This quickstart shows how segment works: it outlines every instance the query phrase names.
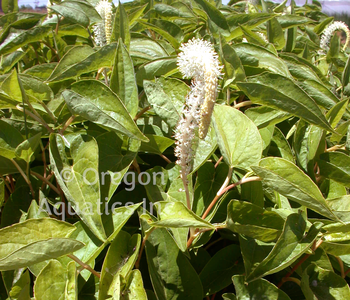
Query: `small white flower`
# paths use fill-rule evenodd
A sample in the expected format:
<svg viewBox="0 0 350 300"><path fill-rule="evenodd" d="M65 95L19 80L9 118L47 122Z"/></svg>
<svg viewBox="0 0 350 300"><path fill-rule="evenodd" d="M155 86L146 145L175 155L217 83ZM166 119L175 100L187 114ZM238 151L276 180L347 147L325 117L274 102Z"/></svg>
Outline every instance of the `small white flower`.
<svg viewBox="0 0 350 300"><path fill-rule="evenodd" d="M192 142L195 137L195 133L198 127L200 138L205 138L210 124L210 120L217 93L218 78L221 74L222 67L219 64L218 56L215 52L211 43L195 38L186 43L181 45L180 50L182 51L178 56L178 68L185 78L192 78L192 84L191 89L186 98L186 103L183 110L181 118L175 131L176 146L175 150L175 154L178 159L177 162L181 167L181 175L184 181L191 170L193 157Z"/></svg>
<svg viewBox="0 0 350 300"><path fill-rule="evenodd" d="M350 31L348 27L345 23L340 21L336 21L329 25L323 32L320 43L320 48L326 51L328 51L330 41L335 31L339 30L343 30L346 34L346 41L343 50L345 50L348 45L350 41Z"/></svg>
<svg viewBox="0 0 350 300"><path fill-rule="evenodd" d="M96 10L100 15L102 19L102 22L98 23L99 24L94 25L93 29L96 43L99 46L105 46L105 45L110 43L111 36L112 30L112 4L107 0L100 0L100 1L95 8Z"/></svg>

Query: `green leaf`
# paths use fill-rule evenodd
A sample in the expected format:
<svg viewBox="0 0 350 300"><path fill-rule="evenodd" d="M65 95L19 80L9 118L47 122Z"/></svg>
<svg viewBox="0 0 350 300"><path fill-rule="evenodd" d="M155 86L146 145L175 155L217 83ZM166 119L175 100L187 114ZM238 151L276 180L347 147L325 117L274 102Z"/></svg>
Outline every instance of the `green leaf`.
<svg viewBox="0 0 350 300"><path fill-rule="evenodd" d="M224 57L224 61L223 59L225 70L225 74L228 78L228 83L226 83L226 85L231 83L232 82L241 81L245 81L246 77L245 72L240 59L237 54L233 47L226 43L225 40L221 39L220 38L222 55Z"/></svg>
<svg viewBox="0 0 350 300"><path fill-rule="evenodd" d="M147 220L148 225L153 227L174 228L184 228L188 227L203 228L215 229L215 227L208 222L204 220L188 209L183 203L179 202L173 202L159 201L155 205L157 209L159 220L154 222L148 215L140 215L146 222Z"/></svg>
<svg viewBox="0 0 350 300"><path fill-rule="evenodd" d="M207 1L203 0L195 0L195 2L201 6L208 16L208 21L211 23L215 24L214 30L213 34L218 34L217 30L219 29L221 33L225 35L229 35L230 31L228 23L226 20L225 16L213 5Z"/></svg>
<svg viewBox="0 0 350 300"><path fill-rule="evenodd" d="M95 71L103 67L110 67L114 61L115 53L117 47L117 43L112 43L99 49L98 51L91 53L91 49L84 49L83 56L82 58L80 53L79 56L75 56L82 48L72 48L62 59L58 64L54 71L51 75L48 81L52 82L56 82L66 80L71 78L75 78L83 74L90 72ZM76 49L72 53L73 49ZM67 56L65 60L64 58Z"/></svg>
<svg viewBox="0 0 350 300"><path fill-rule="evenodd" d="M21 270L17 270L19 271L15 276L17 277L21 272L21 274L20 278L14 278L13 277L13 282L11 282L12 287L8 294L8 295L11 299L22 300L30 300L31 279L30 278L29 272L27 269L23 274ZM6 273L7 272L3 272L3 278L5 279L4 273Z"/></svg>
<svg viewBox="0 0 350 300"><path fill-rule="evenodd" d="M281 131L278 127L275 127L271 143L269 149L269 153L273 156L279 156L283 158L292 162L296 161L295 160L292 151L288 142L285 137Z"/></svg>
<svg viewBox="0 0 350 300"><path fill-rule="evenodd" d="M167 31L166 31L164 27L159 27L162 25L160 24L159 23L160 26L157 26L153 24L141 20L137 21L142 24L145 28L148 28L152 30L160 35L165 39L175 48L179 48L180 44L180 43L172 34ZM172 24L177 27L180 32L177 33L180 34L181 30L182 29L177 26L178 25Z"/></svg>
<svg viewBox="0 0 350 300"><path fill-rule="evenodd" d="M125 289L123 293L123 297L120 299L131 300L145 300L149 299L143 286L142 276L140 271L136 269L132 271L128 277Z"/></svg>
<svg viewBox="0 0 350 300"><path fill-rule="evenodd" d="M67 275L65 291L65 298L68 300L73 300L77 299L78 295L78 291L77 280L78 274L76 265L74 261L71 261L67 266Z"/></svg>
<svg viewBox="0 0 350 300"><path fill-rule="evenodd" d="M54 69L57 65L57 63L55 62L53 63L47 63L33 66L33 67L27 69L22 73L28 75L43 80L47 80Z"/></svg>
<svg viewBox="0 0 350 300"><path fill-rule="evenodd" d="M327 109L328 110L332 108L335 104L339 102L339 100L326 86L322 84L317 81L311 80L306 80L303 82L298 82L298 86L302 88L318 105L323 107Z"/></svg>
<svg viewBox="0 0 350 300"><path fill-rule="evenodd" d="M122 139L114 132L107 132L95 137L98 144L99 152L99 172L101 185L100 189L101 193L101 199L105 199L105 203L109 201L123 179L123 177L128 170L130 165L136 157L137 153L132 151L122 151L122 147L123 143ZM148 145L148 142L143 144Z"/></svg>
<svg viewBox="0 0 350 300"><path fill-rule="evenodd" d="M328 254L330 254L336 256L349 255L350 253L350 242L348 241L344 241L346 242L337 242L339 243L333 242L323 242L321 248Z"/></svg>
<svg viewBox="0 0 350 300"><path fill-rule="evenodd" d="M203 214L205 210L210 204L225 181L228 173L228 166L225 164L220 164L215 168L213 163L205 162L202 167L197 170L197 176L194 193L194 199L192 209L199 216Z"/></svg>
<svg viewBox="0 0 350 300"><path fill-rule="evenodd" d="M112 212L108 214L109 215L105 214L102 216L105 230L108 237L108 242L112 241L117 235L129 219L134 213L138 207L143 203L141 201L140 203L128 206L115 208Z"/></svg>
<svg viewBox="0 0 350 300"><path fill-rule="evenodd" d="M263 47L256 45L248 43L242 43L240 44L236 44L231 47L236 51L236 52L244 66L250 66L256 68L261 68L281 75L287 77L291 77L288 69L284 62L274 53L270 51Z"/></svg>
<svg viewBox="0 0 350 300"><path fill-rule="evenodd" d="M35 27L31 29L27 30L23 32L18 35L14 36L10 34L2 43L0 46L0 55L2 55L10 53L17 50L22 47L30 43L38 42L38 41L42 40L49 35L49 34L52 30L51 26L38 26L40 27Z"/></svg>
<svg viewBox="0 0 350 300"><path fill-rule="evenodd" d="M162 46L154 40L141 38L134 38L131 40L130 47L130 55L134 60L135 64L135 60L139 59L143 62L147 62L158 58L166 57L169 55L168 54Z"/></svg>
<svg viewBox="0 0 350 300"><path fill-rule="evenodd" d="M17 157L16 156L16 150L17 146L21 144L24 140L21 134L12 126L6 122L1 120L0 121L0 156L10 159ZM1 174L5 174L3 173L0 171Z"/></svg>
<svg viewBox="0 0 350 300"><path fill-rule="evenodd" d="M158 299L170 299L193 300L203 300L203 290L201 282L196 272L184 254L179 249L172 237L166 229L162 228L157 228L151 233L146 241L145 246L147 261L152 284L156 295ZM141 223L143 232L149 229L147 223L141 219Z"/></svg>
<svg viewBox="0 0 350 300"><path fill-rule="evenodd" d="M346 63L346 65L343 72L342 77L342 88L344 91L344 88L348 85L350 78L350 57L349 57Z"/></svg>
<svg viewBox="0 0 350 300"><path fill-rule="evenodd" d="M78 24L68 24L70 25L65 25L59 26L58 34L57 32L58 37L69 36L75 35L80 37L88 39L89 37L89 33L86 28Z"/></svg>
<svg viewBox="0 0 350 300"><path fill-rule="evenodd" d="M130 36L129 21L128 16L122 3L119 1L113 24L113 26L111 38L111 42L119 41L117 40L121 39L128 49L130 46L130 42L131 38Z"/></svg>
<svg viewBox="0 0 350 300"><path fill-rule="evenodd" d="M337 104L332 107L332 109L327 112L326 116L330 124L334 129L338 124L339 122L342 118L347 109L348 104L349 100L347 99L337 103Z"/></svg>
<svg viewBox="0 0 350 300"><path fill-rule="evenodd" d="M274 44L274 45L278 51L284 48L286 42L284 36L283 30L280 24L276 18L273 18L267 22L267 33L268 39L270 43Z"/></svg>
<svg viewBox="0 0 350 300"><path fill-rule="evenodd" d="M165 17L176 17L185 18L192 17L193 15L180 10L180 9L174 7L166 4L155 4L153 8L157 13Z"/></svg>
<svg viewBox="0 0 350 300"><path fill-rule="evenodd" d="M215 254L208 262L203 269L199 275L204 289L205 296L208 296L218 292L228 286L232 283L231 279L234 274L239 274L243 271L241 267L237 263L241 255L240 251L240 247L236 245L229 245L215 253Z"/></svg>
<svg viewBox="0 0 350 300"><path fill-rule="evenodd" d="M295 27L307 24L312 23L315 21L311 19L303 16L301 16L294 14L285 14L277 17L276 18L282 27L284 29L288 28Z"/></svg>
<svg viewBox="0 0 350 300"><path fill-rule="evenodd" d="M258 130L254 123L240 111L231 107L222 105L215 105L213 116L213 122L217 137L219 147L225 161L231 168L236 167L244 169L248 169L253 165L257 163L261 157L262 151L262 141Z"/></svg>
<svg viewBox="0 0 350 300"><path fill-rule="evenodd" d="M197 145L196 145L193 163L192 169L192 173L196 172L211 156L215 151L217 147L217 140L215 131L212 125L211 125L205 138L206 139L197 139L199 140Z"/></svg>
<svg viewBox="0 0 350 300"><path fill-rule="evenodd" d="M164 137L156 135L146 134L146 136L149 140L149 142L147 143L141 143L141 146L139 150L141 152L152 153L157 154L161 154L169 147L174 144L174 140Z"/></svg>
<svg viewBox="0 0 350 300"><path fill-rule="evenodd" d="M50 137L50 161L54 171L56 179L69 202L76 212L90 229L100 240L104 241L106 237L101 217L100 185L98 171L98 146L96 141L90 136L86 136L78 135L73 141L70 146L71 163L67 156L64 141L60 135L52 134Z"/></svg>
<svg viewBox="0 0 350 300"><path fill-rule="evenodd" d="M322 112L313 99L308 96L305 92L290 79L277 74L267 73L266 73L249 78L249 82L245 83L237 83L238 87L247 94L251 101L290 113L324 129L333 132L333 130L322 113Z"/></svg>
<svg viewBox="0 0 350 300"><path fill-rule="evenodd" d="M0 71L4 73L6 73L10 71L26 54L27 53L21 50L19 51L15 51L3 57L3 59L0 67Z"/></svg>
<svg viewBox="0 0 350 300"><path fill-rule="evenodd" d="M80 62L85 60L86 58L95 53L93 49L89 46L83 45L79 46L77 46L73 47L62 57L60 61L52 72L50 76L47 80L50 81L58 77L68 70L73 66L79 64ZM74 77L76 76L74 73Z"/></svg>
<svg viewBox="0 0 350 300"><path fill-rule="evenodd" d="M165 58L161 58L153 60L147 63L140 67L136 74L137 81L138 85L142 86L144 80L152 80L156 77L167 74L169 72L173 71L177 69L177 58L173 57L163 57Z"/></svg>
<svg viewBox="0 0 350 300"><path fill-rule="evenodd" d="M321 85L322 83L329 86L329 82L318 68L308 61L292 53L281 53L280 56L283 60L287 66L292 76L301 81L301 85L306 86L308 85L306 84L310 81L316 81ZM304 82L306 79L308 82Z"/></svg>
<svg viewBox="0 0 350 300"><path fill-rule="evenodd" d="M265 242L270 242L276 240L280 236L284 223L284 219L280 215L275 212L266 210L260 207L245 201L231 200L227 209L228 213L227 214L226 227L232 231Z"/></svg>
<svg viewBox="0 0 350 300"><path fill-rule="evenodd" d="M236 296L234 294L230 293L226 293L222 295L223 299L226 300L237 300Z"/></svg>
<svg viewBox="0 0 350 300"><path fill-rule="evenodd" d="M239 25L243 25L245 27L249 29L252 29L269 20L275 17L276 15L277 14L269 13L248 13L250 14L240 13L238 14L234 13L236 14L232 14L227 18L227 22L230 28L231 32L230 36L226 37L226 40L229 41L233 39L242 35L242 31Z"/></svg>
<svg viewBox="0 0 350 300"><path fill-rule="evenodd" d="M301 280L300 286L307 300L316 299L321 299L325 297L329 299L343 299L350 298L350 290L348 285L346 281L340 276L331 271L323 269L313 264L304 270Z"/></svg>
<svg viewBox="0 0 350 300"><path fill-rule="evenodd" d="M157 114L173 129L177 124L180 116L177 110L170 97L166 93L163 89L160 81L153 82L145 80L143 84L145 93L148 101L152 106Z"/></svg>
<svg viewBox="0 0 350 300"><path fill-rule="evenodd" d="M284 269L293 263L309 249L316 239L322 225L323 224L317 222L313 224L306 234L304 234L306 229L306 221L301 214L292 214L287 217L286 222L281 235L273 249L265 259L259 264L256 267L246 278L247 282L251 282L264 276L278 272Z"/></svg>
<svg viewBox="0 0 350 300"><path fill-rule="evenodd" d="M323 227L323 230L326 230L326 232L323 236L325 240L325 241L332 242L340 242L350 240L349 227L350 229L350 223L332 223L334 224L330 224Z"/></svg>
<svg viewBox="0 0 350 300"><path fill-rule="evenodd" d="M304 171L313 174L314 162L319 152L324 150L325 146L325 132L320 128L313 125L308 124L302 120L300 120L297 126L296 131L294 135L294 142L293 144L295 153L298 160L299 164Z"/></svg>
<svg viewBox="0 0 350 300"><path fill-rule="evenodd" d="M334 20L334 17L329 17L327 18L326 18L320 23L314 27L314 32L317 34L319 34L323 32L323 31L326 27L328 25Z"/></svg>
<svg viewBox="0 0 350 300"><path fill-rule="evenodd" d="M16 0L2 0L1 6L2 10L5 14L18 11L18 1Z"/></svg>
<svg viewBox="0 0 350 300"><path fill-rule="evenodd" d="M33 155L35 151L39 145L41 140L41 133L39 133L34 136L26 140L17 146L15 150L15 155L16 153L17 158L25 160L28 164L30 162Z"/></svg>
<svg viewBox="0 0 350 300"><path fill-rule="evenodd" d="M287 113L277 110L271 108L266 106L260 106L256 107L250 108L245 111L245 113L255 124L259 129L266 127L270 125L274 125L281 122L290 117L291 116Z"/></svg>
<svg viewBox="0 0 350 300"><path fill-rule="evenodd" d="M75 230L74 226L67 223L49 218L43 218L41 219L32 219L0 229L0 270L10 270L28 266L51 258L55 258L75 251L83 247L82 243L72 239L66 238Z"/></svg>
<svg viewBox="0 0 350 300"><path fill-rule="evenodd" d="M65 269L59 261L55 260L51 260L40 273L36 279L34 286L34 294L36 299L44 299L61 300L65 292L66 286L66 278L67 274Z"/></svg>
<svg viewBox="0 0 350 300"><path fill-rule="evenodd" d="M237 296L237 300L250 299L259 299L280 300L290 300L287 294L268 281L264 279L259 279L255 281L251 282L247 284L245 283L245 279L243 275L235 275L232 279L234 284Z"/></svg>
<svg viewBox="0 0 350 300"><path fill-rule="evenodd" d="M126 232L120 231L114 240L109 248L107 253L102 267L99 288L99 298L97 299L103 300L108 298L114 295L113 284L114 278L120 275L127 277L130 273L137 259L140 246L141 242L141 237L139 234L131 236Z"/></svg>
<svg viewBox="0 0 350 300"><path fill-rule="evenodd" d="M337 218L328 206L321 192L313 181L306 175L293 163L284 159L275 157L269 157L261 160L258 166L251 167L258 176L262 178L264 184L291 200L292 200L313 210L333 220L337 220Z"/></svg>
<svg viewBox="0 0 350 300"><path fill-rule="evenodd" d="M342 184L347 187L350 187L350 157L344 153L338 152L327 152L329 153L324 153L320 155L320 159L318 163L320 168L320 175L333 180Z"/></svg>
<svg viewBox="0 0 350 300"><path fill-rule="evenodd" d="M67 90L63 92L63 96L70 110L75 114L104 127L114 131L122 133L132 138L147 142L148 140L137 127L135 123L122 102L117 95L112 92L109 88L99 81L93 80L85 80L77 83L72 86L73 91Z"/></svg>
<svg viewBox="0 0 350 300"><path fill-rule="evenodd" d="M90 22L89 18L84 12L75 2L71 1L66 1L59 4L51 5L49 9L61 15L72 23L76 23L86 27L88 26Z"/></svg>
<svg viewBox="0 0 350 300"><path fill-rule="evenodd" d="M133 118L136 116L138 108L138 91L134 69L133 63L126 48L121 39L119 39L115 59L114 65L111 77L110 86L111 90L117 94L120 98L126 107L128 111Z"/></svg>

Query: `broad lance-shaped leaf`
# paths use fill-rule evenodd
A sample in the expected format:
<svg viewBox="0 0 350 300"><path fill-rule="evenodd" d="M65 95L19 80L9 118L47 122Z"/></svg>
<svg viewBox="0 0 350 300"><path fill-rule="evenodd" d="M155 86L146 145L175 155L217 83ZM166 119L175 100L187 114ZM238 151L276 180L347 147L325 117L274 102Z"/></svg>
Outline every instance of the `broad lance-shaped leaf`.
<svg viewBox="0 0 350 300"><path fill-rule="evenodd" d="M16 156L16 150L17 146L21 144L24 141L22 136L18 130L6 122L1 120L0 121L0 156L10 159L15 158Z"/></svg>
<svg viewBox="0 0 350 300"><path fill-rule="evenodd" d="M67 51L60 61L56 66L47 80L48 81L50 81L58 77L75 65L79 64L82 60L83 61L89 56L95 53L94 49L89 46L85 45L80 45L73 47Z"/></svg>
<svg viewBox="0 0 350 300"><path fill-rule="evenodd" d="M349 286L345 279L333 272L322 268L314 264L310 264L304 271L301 278L301 282L300 286L307 300L320 299L332 299L337 300L346 299L350 299L350 291Z"/></svg>
<svg viewBox="0 0 350 300"><path fill-rule="evenodd" d="M338 152L331 152L327 153L320 154L320 159L318 162L320 169L320 175L333 180L342 184L347 187L350 187L350 157L344 153Z"/></svg>
<svg viewBox="0 0 350 300"><path fill-rule="evenodd" d="M141 237L138 233L132 236L126 232L120 231L114 240L109 248L107 253L102 267L99 288L99 300L103 300L113 296L114 294L114 287L113 282L115 281L115 277L121 275L125 278L129 275L134 266L137 259L141 242Z"/></svg>
<svg viewBox="0 0 350 300"><path fill-rule="evenodd" d="M112 72L111 78L110 85L111 90L117 94L123 102L131 116L134 118L136 116L138 108L138 90L136 82L136 77L134 72L134 68L132 60L126 48L121 39L119 39L115 59L114 66Z"/></svg>
<svg viewBox="0 0 350 300"><path fill-rule="evenodd" d="M280 58L274 53L261 46L256 45L249 43L242 43L240 44L236 44L232 45L232 47L239 57L243 65L246 66L265 69L271 72L276 73L282 75L286 77L290 77L289 71L287 67L281 58Z"/></svg>
<svg viewBox="0 0 350 300"><path fill-rule="evenodd" d="M28 163L30 162L33 155L35 151L39 145L41 140L41 133L39 133L32 137L31 137L20 144L17 147L15 151L17 157L24 160Z"/></svg>
<svg viewBox="0 0 350 300"><path fill-rule="evenodd" d="M259 161L262 155L263 145L259 131L252 121L240 111L231 107L224 105L214 105L213 121L219 147L226 163L231 167L235 167L244 169L248 169Z"/></svg>
<svg viewBox="0 0 350 300"><path fill-rule="evenodd" d="M248 202L235 200L231 200L227 209L228 215L227 213L226 227L232 231L266 242L275 241L281 233L284 223L283 218L275 212L266 210L260 207Z"/></svg>
<svg viewBox="0 0 350 300"><path fill-rule="evenodd" d="M133 151L122 151L123 141L115 132L107 132L97 136L96 140L98 144L99 152L99 172L101 184L100 190L101 192L101 199L105 202L109 201L123 179L123 177L128 170L130 165L136 157L137 152ZM146 142L145 145L149 145Z"/></svg>
<svg viewBox="0 0 350 300"><path fill-rule="evenodd" d="M268 281L264 279L259 279L254 281L247 284L245 282L245 277L242 275L236 275L232 277L235 288L237 297L238 300L243 299L258 299L281 300L290 300L287 294Z"/></svg>
<svg viewBox="0 0 350 300"><path fill-rule="evenodd" d="M76 270L76 266L74 260L67 264L67 268L63 265L57 260L50 260L47 265L43 268L37 277L34 284L34 295L36 299L65 300L75 300L77 296L77 285L76 279L77 275Z"/></svg>
<svg viewBox="0 0 350 300"><path fill-rule="evenodd" d="M152 227L177 228L190 227L215 229L215 226L204 220L195 214L186 207L183 203L179 202L172 202L160 201L156 203L157 210L159 217L159 221L153 222L146 214L140 216Z"/></svg>
<svg viewBox="0 0 350 300"><path fill-rule="evenodd" d="M259 163L259 166L253 166L252 169L259 177L261 177L264 183L273 190L288 198L333 220L337 220L337 218L328 206L321 192L315 183L294 164L291 162L281 158L275 157L270 157L262 159Z"/></svg>
<svg viewBox="0 0 350 300"><path fill-rule="evenodd" d="M252 102L264 105L290 113L324 129L333 132L333 130L320 109L312 98L290 79L280 75L266 72L262 74L249 78L249 82L245 82L237 83L237 85L249 98Z"/></svg>
<svg viewBox="0 0 350 300"><path fill-rule="evenodd" d="M233 283L232 282L231 279L234 274L240 274L244 272L243 263L238 264L238 260L239 260L241 256L240 247L234 244L226 247L216 252L214 256L210 259L203 269L199 275L202 283L205 295L208 296L218 292Z"/></svg>
<svg viewBox="0 0 350 300"><path fill-rule="evenodd" d="M152 106L155 112L172 128L176 126L180 117L180 116L174 104L169 96L163 89L160 81L153 82L151 81L145 80L143 83L145 93L148 101Z"/></svg>
<svg viewBox="0 0 350 300"><path fill-rule="evenodd" d="M120 38L126 46L128 49L130 45L131 36L130 38L130 29L128 15L125 10L124 5L119 2L113 23L113 28L111 36L111 42L118 41Z"/></svg>
<svg viewBox="0 0 350 300"><path fill-rule="evenodd" d="M311 226L305 235L306 225L306 221L301 214L290 214L287 218L281 235L272 250L265 259L254 268L250 274L247 274L246 279L248 283L267 275L279 272L292 264L310 248L316 239L319 232L323 224L318 222L316 222Z"/></svg>
<svg viewBox="0 0 350 300"><path fill-rule="evenodd" d="M83 74L98 70L103 67L110 67L113 63L117 46L117 43L112 43L100 48L98 51L94 52L87 56L82 59L75 58L75 63L71 64L66 60L61 60L57 66L53 73L47 81L54 82L66 80L70 78L75 78ZM70 55L69 59L72 59L72 55ZM87 51L84 53L88 53L88 49Z"/></svg>
<svg viewBox="0 0 350 300"><path fill-rule="evenodd" d="M126 286L123 294L127 294L127 296L122 299L129 300L145 300L149 299L143 286L142 276L140 271L137 269L132 271L130 275L128 276Z"/></svg>
<svg viewBox="0 0 350 300"><path fill-rule="evenodd" d="M121 101L116 94L113 93L109 88L99 81L93 80L87 80L85 81L80 81L72 87L74 91L68 90L64 91L62 95L73 114L76 114L88 120L104 127L124 134L132 138L147 142L148 140L141 132L138 128Z"/></svg>
<svg viewBox="0 0 350 300"><path fill-rule="evenodd" d="M103 241L107 238L104 229L101 217L100 185L98 173L98 159L99 159L97 142L90 136L84 136L80 135L75 138L71 144L70 148L70 152L72 160L72 165L66 154L64 139L59 135L53 134L50 137L50 161L57 180L67 199L77 213L84 222L97 237Z"/></svg>
<svg viewBox="0 0 350 300"><path fill-rule="evenodd" d="M155 228L149 235L146 241L145 246L148 268L152 283L157 299L202 300L203 298L203 290L201 282L198 275L185 255L179 249L170 233L164 228ZM142 219L140 219L142 228L143 234L150 229L149 225Z"/></svg>
<svg viewBox="0 0 350 300"><path fill-rule="evenodd" d="M42 40L49 35L52 31L52 27L50 26L40 26L29 29L23 32L18 35L11 34L1 43L0 48L0 55L2 55L10 53L30 43L38 42L38 41Z"/></svg>
<svg viewBox="0 0 350 300"><path fill-rule="evenodd" d="M32 265L39 262L64 255L76 251L85 245L81 242L68 238L75 229L73 225L50 218L42 218L40 219L32 219L0 229L0 271L11 270Z"/></svg>
<svg viewBox="0 0 350 300"><path fill-rule="evenodd" d="M49 297L53 300L61 300L64 293L66 285L66 270L60 262L56 260L51 260L46 266L40 273L36 279L34 286L34 294L36 299L48 299Z"/></svg>

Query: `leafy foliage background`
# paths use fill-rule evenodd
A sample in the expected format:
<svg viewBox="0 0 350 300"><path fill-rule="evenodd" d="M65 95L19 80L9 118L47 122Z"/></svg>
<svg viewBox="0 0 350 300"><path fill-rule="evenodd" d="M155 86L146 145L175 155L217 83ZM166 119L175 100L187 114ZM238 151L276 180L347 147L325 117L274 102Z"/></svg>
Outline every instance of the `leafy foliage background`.
<svg viewBox="0 0 350 300"><path fill-rule="evenodd" d="M232 1L226 6L219 1L194 0L178 1L135 1L114 7L111 43L102 47L94 45L93 26L102 20L94 7L98 2L78 0L53 1L48 14L19 12L16 0L6 0L1 2L5 15L0 18L0 176L1 227L0 232L0 299L9 299L322 299L350 299L349 281L350 259L350 156L349 97L350 62L348 47L344 50L336 33L332 38L327 49L320 49L320 39L323 31L334 19L322 13L318 1L299 7L285 3ZM174 134L191 82L183 79L176 65L180 45L195 37L211 41L224 67L210 129L206 139L194 141L193 171L189 177L192 209L188 209L174 153Z"/></svg>

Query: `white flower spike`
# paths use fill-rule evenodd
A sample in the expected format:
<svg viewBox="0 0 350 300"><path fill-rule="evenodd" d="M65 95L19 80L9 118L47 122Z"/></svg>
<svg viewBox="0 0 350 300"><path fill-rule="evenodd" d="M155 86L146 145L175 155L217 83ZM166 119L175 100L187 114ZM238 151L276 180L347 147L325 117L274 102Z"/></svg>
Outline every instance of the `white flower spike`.
<svg viewBox="0 0 350 300"><path fill-rule="evenodd" d="M178 56L178 68L185 78L192 78L193 80L192 91L196 91L195 95L191 92L187 98L187 102L191 102L195 101L200 108L199 133L199 137L203 139L206 135L210 124L210 120L217 93L218 78L221 74L222 67L221 67L216 53L213 48L212 44L201 39L195 39L195 38L186 43L181 45L180 50L182 51Z"/></svg>
<svg viewBox="0 0 350 300"><path fill-rule="evenodd" d="M191 170L191 165L193 158L192 142L195 137L195 132L199 127L199 137L203 139L206 135L208 130L217 92L218 78L221 74L222 67L219 64L218 56L215 52L211 43L195 38L180 47L181 52L178 56L178 68L185 78L192 78L192 85L191 90L186 98L186 102L182 115L175 132L176 145L175 154L178 159L177 164L181 165L181 178L185 181Z"/></svg>
<svg viewBox="0 0 350 300"><path fill-rule="evenodd" d="M98 23L99 24L94 25L93 29L96 43L99 46L105 46L105 45L110 43L111 36L112 30L112 4L107 0L100 0L100 2L96 5L95 9L100 15L102 19L102 22Z"/></svg>
<svg viewBox="0 0 350 300"><path fill-rule="evenodd" d="M323 50L328 51L330 41L335 31L339 30L343 30L344 31L346 35L346 39L345 43L343 47L343 50L345 50L349 44L350 40L350 31L348 27L345 23L340 21L335 21L337 22L334 22L325 29L322 35L320 43L320 46Z"/></svg>

